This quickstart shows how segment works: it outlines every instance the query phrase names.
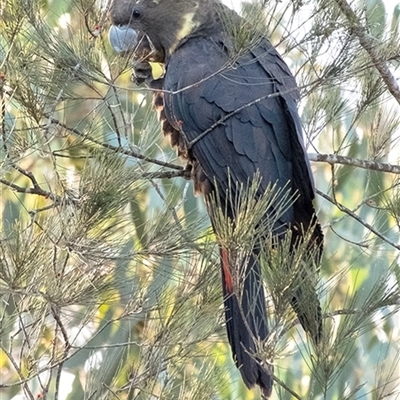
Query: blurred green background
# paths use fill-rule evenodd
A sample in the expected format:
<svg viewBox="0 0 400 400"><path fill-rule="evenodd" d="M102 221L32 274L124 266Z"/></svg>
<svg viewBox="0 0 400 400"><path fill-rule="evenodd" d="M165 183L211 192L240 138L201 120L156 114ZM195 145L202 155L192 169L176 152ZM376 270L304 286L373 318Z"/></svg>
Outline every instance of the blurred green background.
<svg viewBox="0 0 400 400"><path fill-rule="evenodd" d="M179 176L184 166L161 136L157 119L151 107L151 93L130 83L129 59L117 57L108 44L107 2L81 0L39 1L1 0L0 5L0 218L0 399L260 399L258 389L247 391L232 361L224 327L218 253L202 200L193 196L192 184ZM311 159L320 153L347 157L349 165L312 162L317 191L316 207L325 232L325 248L318 286L325 314L326 334L324 349L314 350L301 329L293 326L274 346L277 379L272 399L396 399L400 394L399 248L400 208L399 174L357 167L353 159L396 165L400 163L399 105L376 70L369 54L361 47L350 22L333 1L282 1L243 3L243 14L261 13L265 19L265 32L283 55L297 79L302 95L300 110ZM400 5L362 0L351 4L380 57L398 77ZM276 321L272 315L272 322L290 329L291 321Z"/></svg>

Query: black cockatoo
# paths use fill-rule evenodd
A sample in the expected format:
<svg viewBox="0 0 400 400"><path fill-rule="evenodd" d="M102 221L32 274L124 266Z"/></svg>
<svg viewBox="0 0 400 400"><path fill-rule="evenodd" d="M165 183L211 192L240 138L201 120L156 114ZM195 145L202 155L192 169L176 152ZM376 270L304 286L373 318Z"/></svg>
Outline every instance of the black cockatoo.
<svg viewBox="0 0 400 400"><path fill-rule="evenodd" d="M310 252L315 254L313 263L318 264L321 256L323 236L312 203L314 196L313 180L308 159L304 149L301 124L297 109L298 91L295 80L284 61L264 35L257 30L247 45L239 45L236 33L246 24L242 18L217 0L114 0L110 9L111 27L109 36L112 46L120 53L133 54L133 78L138 83L145 81L154 91L154 105L158 112L164 134L168 136L180 155L187 160L196 191L204 196L211 221L215 229L215 207L217 202L225 211L229 219L235 223L237 192L257 175L260 182L254 196L256 200L272 185L289 191L294 200L271 226L272 236L280 238L289 232L292 251L305 240L305 231L311 231L308 237ZM227 332L234 359L247 387L259 385L264 397L270 397L273 380L273 367L261 357L258 344L263 342L269 335L259 255L262 240L240 264L233 263L228 249L220 247L224 301ZM315 290L313 307L302 307L305 292L300 285L292 294L291 302L300 322L315 344L320 341L322 329L321 311ZM165 74L161 79L152 80L150 62L158 62L164 64ZM270 206L265 212L265 220L271 219L274 209ZM242 279L236 280L237 268Z"/></svg>

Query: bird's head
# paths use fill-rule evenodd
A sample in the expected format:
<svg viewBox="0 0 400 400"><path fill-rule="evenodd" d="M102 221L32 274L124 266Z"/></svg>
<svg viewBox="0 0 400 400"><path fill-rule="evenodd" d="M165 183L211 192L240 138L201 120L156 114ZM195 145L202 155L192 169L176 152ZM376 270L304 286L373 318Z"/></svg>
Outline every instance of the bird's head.
<svg viewBox="0 0 400 400"><path fill-rule="evenodd" d="M114 0L110 9L110 17L112 24L109 35L110 41L114 49L120 53L134 52L140 46L144 49L147 44L149 61L165 62L166 58L172 54L180 42L196 30L202 23L205 18L211 2L216 0Z"/></svg>

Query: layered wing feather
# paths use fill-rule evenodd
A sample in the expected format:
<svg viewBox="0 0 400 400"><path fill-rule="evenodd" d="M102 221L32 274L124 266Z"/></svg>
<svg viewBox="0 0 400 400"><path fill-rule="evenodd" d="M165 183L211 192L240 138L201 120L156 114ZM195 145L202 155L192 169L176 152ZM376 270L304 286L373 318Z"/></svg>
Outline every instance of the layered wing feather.
<svg viewBox="0 0 400 400"><path fill-rule="evenodd" d="M221 194L228 190L229 174L231 181L247 183L258 171L262 179L259 191L264 192L269 184L277 183L279 187L290 186L293 194L299 195L300 201L295 206L306 208L307 215L310 219L313 211L311 202L314 196L311 172L304 149L300 122L297 111L297 103L298 93L295 81L284 62L268 41L264 39L250 51L246 52L235 60L230 60L225 44L222 40L210 40L200 37L191 39L177 50L169 63L164 83L166 113L175 128L181 131L189 144L195 141L190 150L211 182L217 182ZM295 222L295 212L291 206L281 218L280 223L287 224Z"/></svg>

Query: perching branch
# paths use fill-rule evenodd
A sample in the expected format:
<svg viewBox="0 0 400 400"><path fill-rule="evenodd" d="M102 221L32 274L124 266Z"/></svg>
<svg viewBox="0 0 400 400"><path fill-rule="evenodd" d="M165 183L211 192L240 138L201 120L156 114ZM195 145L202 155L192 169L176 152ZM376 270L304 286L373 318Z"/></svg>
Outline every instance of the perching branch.
<svg viewBox="0 0 400 400"><path fill-rule="evenodd" d="M400 174L400 165L396 165L387 163L383 163L375 161L365 160L343 156L335 154L323 154L309 153L308 155L310 160L316 162L325 162L331 164L331 165L336 164L348 165L365 169L391 173Z"/></svg>

